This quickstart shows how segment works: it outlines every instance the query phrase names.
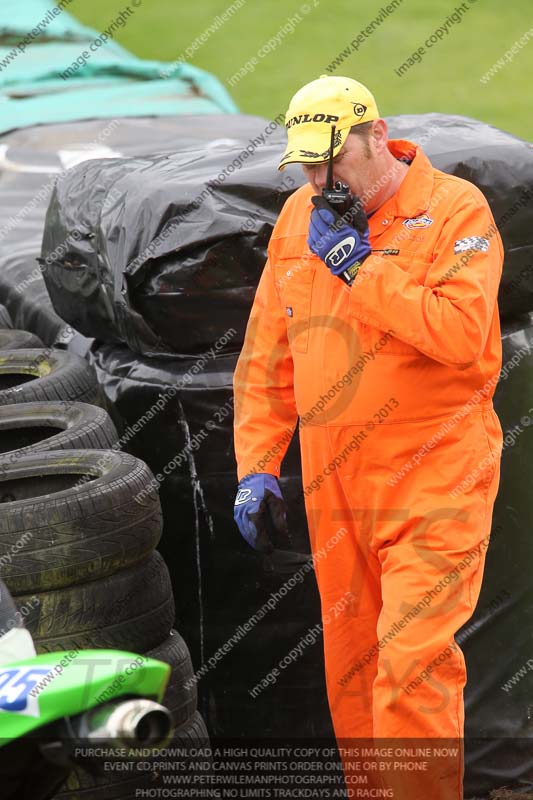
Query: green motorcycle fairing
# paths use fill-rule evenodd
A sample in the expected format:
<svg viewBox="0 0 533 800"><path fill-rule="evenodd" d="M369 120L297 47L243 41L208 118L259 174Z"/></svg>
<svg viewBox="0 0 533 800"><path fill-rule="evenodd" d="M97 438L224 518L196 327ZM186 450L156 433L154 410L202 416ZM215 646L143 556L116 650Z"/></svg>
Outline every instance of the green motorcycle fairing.
<svg viewBox="0 0 533 800"><path fill-rule="evenodd" d="M54 652L0 666L0 747L12 740L25 735L61 718L74 716L105 702L127 696L138 696L160 701L165 691L171 669L168 664L145 656L118 650L72 650L67 652Z"/></svg>

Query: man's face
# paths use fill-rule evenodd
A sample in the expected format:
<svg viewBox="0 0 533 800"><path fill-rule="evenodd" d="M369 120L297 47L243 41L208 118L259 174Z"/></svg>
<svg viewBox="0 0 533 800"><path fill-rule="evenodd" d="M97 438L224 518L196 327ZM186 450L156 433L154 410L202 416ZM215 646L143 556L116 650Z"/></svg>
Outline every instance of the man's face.
<svg viewBox="0 0 533 800"><path fill-rule="evenodd" d="M372 140L357 134L349 134L345 143L333 161L333 183L338 180L349 186L351 193L365 199L365 194L375 186L380 176L380 170L374 149ZM327 172L327 162L317 164L302 164L303 171L306 178L312 186L316 194L320 195L326 184ZM367 203L372 203L370 196Z"/></svg>

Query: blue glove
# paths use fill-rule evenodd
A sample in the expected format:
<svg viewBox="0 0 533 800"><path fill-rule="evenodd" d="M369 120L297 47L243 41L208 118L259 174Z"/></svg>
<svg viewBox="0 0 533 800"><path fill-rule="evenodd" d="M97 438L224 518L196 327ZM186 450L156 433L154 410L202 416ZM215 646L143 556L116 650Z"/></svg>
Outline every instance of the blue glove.
<svg viewBox="0 0 533 800"><path fill-rule="evenodd" d="M361 206L361 201L356 196L352 206L342 219L331 207L325 198L321 196L313 196L311 199L315 207L311 213L308 241L309 248L324 261L332 273L349 285L352 284L362 263L371 254L371 247L369 241L369 230L367 217Z"/></svg>
<svg viewBox="0 0 533 800"><path fill-rule="evenodd" d="M291 543L286 517L286 506L277 480L273 475L264 473L246 475L239 484L234 507L234 519L242 536L252 548L263 553L271 553L274 549L279 534L281 538L280 543L286 545Z"/></svg>

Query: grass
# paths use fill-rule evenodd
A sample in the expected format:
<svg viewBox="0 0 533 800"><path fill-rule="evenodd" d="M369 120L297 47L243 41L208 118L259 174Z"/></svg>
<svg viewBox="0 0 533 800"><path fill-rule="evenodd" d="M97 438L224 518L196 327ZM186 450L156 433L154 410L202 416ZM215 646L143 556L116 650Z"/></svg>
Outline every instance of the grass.
<svg viewBox="0 0 533 800"><path fill-rule="evenodd" d="M465 11L460 22L449 26L447 34L424 54L424 58L399 77L395 72L461 4L458 0L394 0L399 5L367 39L332 74L347 75L363 82L374 92L382 116L435 111L475 117L531 141L532 127L528 104L533 71L533 25L530 0L517 0L504 4L499 0L464 0ZM302 85L326 72L326 68L392 0L311 0L286 4L286 0L203 0L182 4L172 0L144 0L116 35L116 40L140 57L174 62L233 2L237 4L237 11L199 46L187 61L216 75L232 95L242 112L272 118L286 109L290 97ZM84 23L103 31L125 6L121 0L75 0L68 9ZM532 36L486 84L479 80L529 29ZM232 87L227 81L255 56L258 64ZM278 33L278 43L271 52L258 56L259 50Z"/></svg>

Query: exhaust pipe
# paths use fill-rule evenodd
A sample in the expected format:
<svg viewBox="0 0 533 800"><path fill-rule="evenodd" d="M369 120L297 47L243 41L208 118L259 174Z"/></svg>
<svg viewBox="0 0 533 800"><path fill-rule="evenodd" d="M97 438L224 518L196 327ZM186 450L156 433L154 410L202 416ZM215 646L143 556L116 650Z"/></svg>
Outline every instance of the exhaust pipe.
<svg viewBox="0 0 533 800"><path fill-rule="evenodd" d="M141 698L110 702L92 709L79 716L76 721L76 737L89 741L98 740L99 745L113 747L142 747L155 748L164 747L170 740L174 727L171 713L167 708L151 700Z"/></svg>

